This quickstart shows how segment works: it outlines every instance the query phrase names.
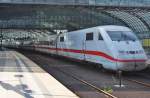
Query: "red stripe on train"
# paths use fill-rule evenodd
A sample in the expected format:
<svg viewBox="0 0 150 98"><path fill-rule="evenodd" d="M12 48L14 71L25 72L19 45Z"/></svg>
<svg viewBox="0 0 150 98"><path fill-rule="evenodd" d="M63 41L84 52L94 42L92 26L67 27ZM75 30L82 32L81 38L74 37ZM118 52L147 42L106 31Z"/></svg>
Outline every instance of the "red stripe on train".
<svg viewBox="0 0 150 98"><path fill-rule="evenodd" d="M98 51L82 50L70 49L59 48L55 49L57 48L43 47L37 47L40 48L45 48L50 50L54 50L68 52L77 53L86 54L98 56L103 57L112 61L123 62L144 62L147 60L143 59L131 59L129 60L117 59L110 56L105 53Z"/></svg>

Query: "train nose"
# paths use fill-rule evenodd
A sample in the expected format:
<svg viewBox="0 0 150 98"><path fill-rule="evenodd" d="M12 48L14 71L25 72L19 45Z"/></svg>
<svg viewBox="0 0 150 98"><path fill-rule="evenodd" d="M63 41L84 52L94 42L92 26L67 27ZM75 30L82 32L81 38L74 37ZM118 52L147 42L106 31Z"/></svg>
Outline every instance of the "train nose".
<svg viewBox="0 0 150 98"><path fill-rule="evenodd" d="M122 65L121 70L126 71L138 71L143 70L147 68L146 62L142 61L144 62L137 62L139 63L135 62L137 63L133 62L128 62L122 63Z"/></svg>
<svg viewBox="0 0 150 98"><path fill-rule="evenodd" d="M124 60L125 61L121 63L121 70L128 71L139 71L145 69L147 67L146 62L146 57L143 50L139 50L135 49L136 50L129 50L123 51L119 51L119 55L118 56L119 58Z"/></svg>

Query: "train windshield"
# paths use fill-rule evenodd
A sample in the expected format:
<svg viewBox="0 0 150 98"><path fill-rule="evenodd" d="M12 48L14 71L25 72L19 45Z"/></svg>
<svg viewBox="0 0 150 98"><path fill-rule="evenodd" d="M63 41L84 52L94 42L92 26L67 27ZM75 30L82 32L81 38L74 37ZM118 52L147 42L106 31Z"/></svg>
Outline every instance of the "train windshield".
<svg viewBox="0 0 150 98"><path fill-rule="evenodd" d="M110 37L112 41L134 41L139 40L137 38L132 32L128 31L107 31L107 32Z"/></svg>

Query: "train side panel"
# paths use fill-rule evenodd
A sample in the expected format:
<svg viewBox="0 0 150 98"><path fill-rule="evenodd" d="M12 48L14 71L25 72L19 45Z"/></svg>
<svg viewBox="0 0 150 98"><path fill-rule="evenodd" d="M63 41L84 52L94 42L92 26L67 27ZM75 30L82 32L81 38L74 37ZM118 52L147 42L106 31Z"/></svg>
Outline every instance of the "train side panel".
<svg viewBox="0 0 150 98"><path fill-rule="evenodd" d="M96 28L91 28L93 29L89 29L81 30L73 32L69 32L68 34L64 34L60 35L59 39L58 40L58 54L64 56L81 60L83 60L95 63L102 64L104 68L111 69L116 69L116 62L114 62L108 59L107 58L104 54L108 55L107 54L112 56L112 54L108 48L109 48L109 45L107 45L108 41L107 36L106 38L105 34L106 33L102 34L103 30L102 32L101 30ZM62 43L60 40L61 37L64 37L64 41Z"/></svg>
<svg viewBox="0 0 150 98"><path fill-rule="evenodd" d="M36 46L37 51L39 51L47 53L55 54L63 56L80 60L87 61L95 63L102 64L105 69L116 70L122 70L126 71L137 70L141 70L145 68L144 61L146 60L146 56L142 47L138 41L130 40L121 40L123 41L117 40L112 40L112 38L108 33L108 31L115 32L128 32L128 31L132 32L131 30L125 27L119 26L102 26L100 27L89 28L87 29L81 30L65 33L60 34L55 36L54 38L50 38L50 42L49 45L40 45ZM113 36L117 38L119 37L117 36ZM126 39L128 37L127 35ZM119 34L121 33L116 33ZM141 51L142 49L142 53Z"/></svg>
<svg viewBox="0 0 150 98"><path fill-rule="evenodd" d="M84 34L81 32L71 32L64 34L60 35L60 36L57 42L58 43L57 45L58 55L60 55L68 57L77 59L82 60L84 60L84 54L82 53L83 51L83 42ZM63 40L62 36L63 38L64 36L64 41L61 41L62 38Z"/></svg>
<svg viewBox="0 0 150 98"><path fill-rule="evenodd" d="M105 68L109 69L112 68L110 69L115 69L116 65L116 62L113 62L107 58L107 55L111 55L111 52L109 50L109 46L107 44L108 40L109 41L105 35L105 33L103 33L103 31L97 28L96 28L93 33L94 34L93 36L93 40L90 40L86 39L85 42L85 49L86 53L85 54L86 60L92 62L100 64ZM87 37L88 35L88 33L84 33L86 34Z"/></svg>

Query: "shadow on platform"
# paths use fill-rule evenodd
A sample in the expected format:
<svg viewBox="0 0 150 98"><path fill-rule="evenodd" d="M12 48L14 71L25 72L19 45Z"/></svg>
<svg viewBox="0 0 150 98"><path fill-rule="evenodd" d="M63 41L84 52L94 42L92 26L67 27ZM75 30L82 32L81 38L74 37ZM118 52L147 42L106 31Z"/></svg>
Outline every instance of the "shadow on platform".
<svg viewBox="0 0 150 98"><path fill-rule="evenodd" d="M32 90L29 90L27 85L23 84L18 85L14 86L8 83L6 83L2 81L0 81L0 85L5 89L7 90L11 90L25 97L26 98L35 98L31 96Z"/></svg>

